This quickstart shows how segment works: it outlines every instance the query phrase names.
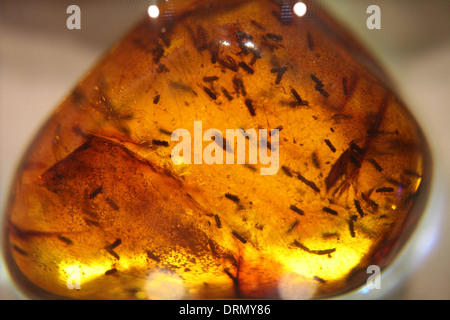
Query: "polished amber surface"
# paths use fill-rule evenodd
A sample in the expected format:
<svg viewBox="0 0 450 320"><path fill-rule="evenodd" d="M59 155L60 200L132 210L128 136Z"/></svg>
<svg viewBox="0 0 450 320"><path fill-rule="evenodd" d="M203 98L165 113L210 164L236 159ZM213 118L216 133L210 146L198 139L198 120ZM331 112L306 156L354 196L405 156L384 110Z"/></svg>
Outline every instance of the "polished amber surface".
<svg viewBox="0 0 450 320"><path fill-rule="evenodd" d="M428 149L417 123L391 90L385 76L359 45L315 4L306 2L308 10L304 17L295 16L292 1L161 1L159 18L147 17L109 52L61 104L36 137L25 156L13 185L4 223L6 256L12 276L29 298L46 297L115 299L312 298L334 296L366 284L368 265L388 266L407 240L421 214L422 202L430 176ZM177 142L170 138L173 131L182 127L193 134L195 121L201 121L203 130L215 128L225 133L227 129L279 129L279 171L270 175L261 174L262 163L224 164L191 163L170 157Z"/></svg>

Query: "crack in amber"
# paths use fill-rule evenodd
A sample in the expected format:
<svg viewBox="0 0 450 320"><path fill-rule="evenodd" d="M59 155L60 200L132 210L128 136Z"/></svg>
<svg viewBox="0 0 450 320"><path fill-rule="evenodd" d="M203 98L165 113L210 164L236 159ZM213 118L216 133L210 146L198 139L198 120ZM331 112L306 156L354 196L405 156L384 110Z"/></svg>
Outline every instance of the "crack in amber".
<svg viewBox="0 0 450 320"><path fill-rule="evenodd" d="M146 18L99 63L61 104L36 137L24 158L13 186L5 221L5 250L12 275L30 297L57 297L110 299L211 298L289 298L304 294L304 298L335 296L366 283L368 265L388 266L407 240L421 214L421 202L430 178L428 149L419 127L405 107L388 87L384 75L354 40L314 4L309 5L307 15L301 18L285 14L278 1L201 1L161 3L159 19ZM189 165L171 160L171 132L180 127L193 132L193 121L203 121L204 127L220 129L279 128L280 169L276 175L259 175L260 164ZM78 272L80 288L68 286L74 270Z"/></svg>

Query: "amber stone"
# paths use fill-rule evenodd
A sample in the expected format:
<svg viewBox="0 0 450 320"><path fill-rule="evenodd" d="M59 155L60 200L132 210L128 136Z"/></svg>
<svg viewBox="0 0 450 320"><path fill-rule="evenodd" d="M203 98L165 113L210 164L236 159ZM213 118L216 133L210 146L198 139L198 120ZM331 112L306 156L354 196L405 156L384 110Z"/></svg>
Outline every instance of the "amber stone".
<svg viewBox="0 0 450 320"><path fill-rule="evenodd" d="M12 276L22 291L31 298L127 299L318 298L337 296L366 284L368 266L377 265L383 270L391 264L410 236L421 215L430 177L430 162L426 141L417 123L393 91L387 77L359 44L338 24L313 2L307 2L307 13L300 17L291 10L295 2L262 0L183 1L160 1L158 18L146 17L101 60L54 112L32 143L23 159L13 184L4 222L6 259ZM214 128L224 133L228 129L278 129L279 162L276 174L261 175L262 163L214 164L174 161L170 154L177 143L171 136L174 130L182 128L193 134L195 121L201 121L203 130Z"/></svg>

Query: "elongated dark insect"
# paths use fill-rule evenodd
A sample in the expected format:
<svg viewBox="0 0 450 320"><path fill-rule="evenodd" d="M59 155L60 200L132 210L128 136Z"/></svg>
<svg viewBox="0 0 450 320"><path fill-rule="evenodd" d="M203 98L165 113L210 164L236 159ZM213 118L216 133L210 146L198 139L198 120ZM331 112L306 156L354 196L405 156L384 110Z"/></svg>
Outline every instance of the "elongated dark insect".
<svg viewBox="0 0 450 320"><path fill-rule="evenodd" d="M238 65L247 72L247 73L252 74L254 73L254 69L249 66L244 62L241 61Z"/></svg>
<svg viewBox="0 0 450 320"><path fill-rule="evenodd" d="M203 76L203 81L206 82L213 82L219 80L219 77L215 76L205 76L204 78Z"/></svg>
<svg viewBox="0 0 450 320"><path fill-rule="evenodd" d="M282 171L288 176L291 177L293 177L293 175L288 167L287 167L283 165L284 166L281 166Z"/></svg>
<svg viewBox="0 0 450 320"><path fill-rule="evenodd" d="M88 226L92 226L99 227L100 225L101 224L97 221L89 219L86 219L84 220Z"/></svg>
<svg viewBox="0 0 450 320"><path fill-rule="evenodd" d="M271 40L276 41L283 41L283 37L281 35L277 35L270 33L266 33L266 37Z"/></svg>
<svg viewBox="0 0 450 320"><path fill-rule="evenodd" d="M106 247L107 248L112 250L113 249L114 249L122 243L121 239L116 239L112 244Z"/></svg>
<svg viewBox="0 0 450 320"><path fill-rule="evenodd" d="M349 92L347 80L347 77L343 77L342 80L343 90L343 94L346 96L348 96L350 92Z"/></svg>
<svg viewBox="0 0 450 320"><path fill-rule="evenodd" d="M349 229L351 237L355 237L356 236L354 228L354 221L353 219L349 219L348 222Z"/></svg>
<svg viewBox="0 0 450 320"><path fill-rule="evenodd" d="M330 141L331 140L325 139L324 140L324 141L333 153L336 152L336 148L334 146Z"/></svg>
<svg viewBox="0 0 450 320"><path fill-rule="evenodd" d="M103 185L100 186L93 191L89 196L89 199L93 199L94 198L103 191Z"/></svg>
<svg viewBox="0 0 450 320"><path fill-rule="evenodd" d="M350 146L351 149L362 155L366 152L361 148L353 141L351 141Z"/></svg>
<svg viewBox="0 0 450 320"><path fill-rule="evenodd" d="M105 275L110 275L116 273L118 270L116 268L112 268L114 269L111 269L105 272Z"/></svg>
<svg viewBox="0 0 450 320"><path fill-rule="evenodd" d="M317 276L314 276L313 279L314 280L319 282L323 284L323 283L327 282L325 280Z"/></svg>
<svg viewBox="0 0 450 320"><path fill-rule="evenodd" d="M226 192L225 197L234 202L237 203L240 201L238 197L238 196L228 193L227 194Z"/></svg>
<svg viewBox="0 0 450 320"><path fill-rule="evenodd" d="M148 251L146 252L148 257L158 263L161 261L160 258L150 251Z"/></svg>
<svg viewBox="0 0 450 320"><path fill-rule="evenodd" d="M320 193L320 189L315 185L315 183L309 180L308 180L300 174L297 174L298 179L300 180L315 191L315 192Z"/></svg>
<svg viewBox="0 0 450 320"><path fill-rule="evenodd" d="M58 235L58 239L70 245L73 244L73 241L70 239L62 235Z"/></svg>
<svg viewBox="0 0 450 320"><path fill-rule="evenodd" d="M106 201L113 209L117 211L119 210L119 206L117 205L115 201L108 197L107 196Z"/></svg>
<svg viewBox="0 0 450 320"><path fill-rule="evenodd" d="M391 187L383 187L376 189L376 192L379 193L389 193L394 191L395 190Z"/></svg>
<svg viewBox="0 0 450 320"><path fill-rule="evenodd" d="M237 232L236 231L232 231L232 235L235 237L244 244L247 243L247 240L241 235Z"/></svg>
<svg viewBox="0 0 450 320"><path fill-rule="evenodd" d="M106 251L118 260L120 260L120 256L113 250L108 248L105 248Z"/></svg>
<svg viewBox="0 0 450 320"><path fill-rule="evenodd" d="M283 75L287 70L289 68L285 67L276 67L271 69L271 73L276 73L277 75L276 79L275 84L280 84Z"/></svg>
<svg viewBox="0 0 450 320"><path fill-rule="evenodd" d="M246 99L245 102L245 106L246 104L247 108L252 116L255 116L256 115L254 107L252 101L250 99Z"/></svg>
<svg viewBox="0 0 450 320"><path fill-rule="evenodd" d="M286 232L288 235L299 223L299 221L297 220L295 220L290 226Z"/></svg>
<svg viewBox="0 0 450 320"><path fill-rule="evenodd" d="M354 199L354 204L357 210L357 211L362 218L364 215L364 213L361 207L360 202L356 199Z"/></svg>
<svg viewBox="0 0 450 320"><path fill-rule="evenodd" d="M233 98L230 94L226 89L227 88L221 87L221 90L225 97L230 101L234 100L233 99Z"/></svg>
<svg viewBox="0 0 450 320"><path fill-rule="evenodd" d="M223 58L218 58L217 60L222 66L231 70L232 71L237 72L238 70L238 65L234 59L231 56L227 55Z"/></svg>
<svg viewBox="0 0 450 320"><path fill-rule="evenodd" d="M296 105L301 106L308 106L308 102L303 100L298 93L294 88L291 88L291 92L294 97L296 101Z"/></svg>
<svg viewBox="0 0 450 320"><path fill-rule="evenodd" d="M338 215L338 212L328 207L323 207L323 211L333 215Z"/></svg>
<svg viewBox="0 0 450 320"><path fill-rule="evenodd" d="M378 164L379 163L375 161L377 160L371 159L367 160L374 166L376 170L380 172L382 171L382 167Z"/></svg>
<svg viewBox="0 0 450 320"><path fill-rule="evenodd" d="M238 77L234 77L233 80L233 84L235 91L236 95L239 96L239 93L243 93L241 94L245 97L247 93L246 92L242 79Z"/></svg>
<svg viewBox="0 0 450 320"><path fill-rule="evenodd" d="M217 99L217 95L212 91L208 88L203 86L204 87L202 87L205 92L211 99L215 100Z"/></svg>
<svg viewBox="0 0 450 320"><path fill-rule="evenodd" d="M332 253L336 251L336 248L321 250L312 250L308 248L296 240L295 239L293 244L298 247L305 251L313 254L322 255L328 254Z"/></svg>
<svg viewBox="0 0 450 320"><path fill-rule="evenodd" d="M216 222L216 226L219 228L223 227L222 226L220 218L217 214L215 215L214 216Z"/></svg>
<svg viewBox="0 0 450 320"><path fill-rule="evenodd" d="M314 43L311 35L308 31L307 35L307 39L308 47L311 51L314 49Z"/></svg>
<svg viewBox="0 0 450 320"><path fill-rule="evenodd" d="M290 208L291 210L299 214L300 215L304 215L304 214L303 210L300 209L294 205L291 205Z"/></svg>
<svg viewBox="0 0 450 320"><path fill-rule="evenodd" d="M323 96L326 98L330 97L329 96L329 93L323 89L324 85L321 80L318 79L315 75L311 74L310 76L312 80L316 83L315 89Z"/></svg>
<svg viewBox="0 0 450 320"><path fill-rule="evenodd" d="M168 141L160 140L153 139L152 142L152 144L158 146L162 146L166 147L170 145L169 144Z"/></svg>

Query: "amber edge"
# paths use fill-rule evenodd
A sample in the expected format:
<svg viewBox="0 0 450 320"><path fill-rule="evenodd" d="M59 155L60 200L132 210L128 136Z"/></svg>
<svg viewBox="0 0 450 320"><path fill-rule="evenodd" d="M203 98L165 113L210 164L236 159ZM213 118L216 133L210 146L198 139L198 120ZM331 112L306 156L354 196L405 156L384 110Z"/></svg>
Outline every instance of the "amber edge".
<svg viewBox="0 0 450 320"><path fill-rule="evenodd" d="M427 214L426 210L430 202L430 192L434 185L434 176L435 172L433 164L433 159L432 151L421 128L419 126L421 136L424 142L423 146L420 146L424 149L423 176L430 177L422 182L417 192L418 195L413 204L407 217L403 222L402 227L405 231L382 247L378 252L382 250L387 244L392 244L392 248L389 250L389 254L385 258L383 264L379 265L382 275L392 268L396 268L403 267L396 264L401 256L404 252L412 249L408 247L414 237L414 232L418 229L420 222L424 220ZM355 294L366 285L366 281L369 275L366 272L366 268L361 268L355 267L352 272L347 278L348 289L340 291L338 295L334 294L324 295L312 300L335 299L341 296L345 299L350 297L350 295ZM386 292L381 298L390 298ZM363 299L363 297L352 296L353 299Z"/></svg>

